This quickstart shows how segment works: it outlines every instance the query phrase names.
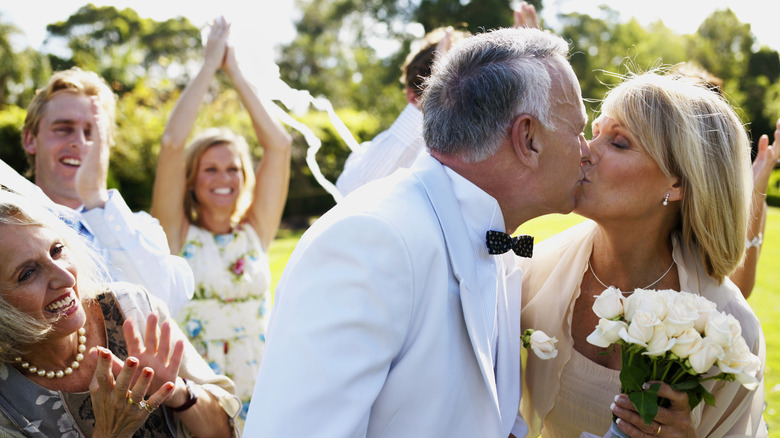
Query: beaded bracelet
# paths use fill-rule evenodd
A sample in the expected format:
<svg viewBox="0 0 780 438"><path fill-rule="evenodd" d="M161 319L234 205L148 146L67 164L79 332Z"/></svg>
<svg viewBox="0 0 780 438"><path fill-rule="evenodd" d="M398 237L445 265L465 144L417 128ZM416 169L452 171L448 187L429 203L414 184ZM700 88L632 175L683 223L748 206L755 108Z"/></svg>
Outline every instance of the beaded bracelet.
<svg viewBox="0 0 780 438"><path fill-rule="evenodd" d="M760 232L757 236L752 239L750 239L746 240L746 250L750 249L752 247L758 247L762 244L763 240L763 236Z"/></svg>

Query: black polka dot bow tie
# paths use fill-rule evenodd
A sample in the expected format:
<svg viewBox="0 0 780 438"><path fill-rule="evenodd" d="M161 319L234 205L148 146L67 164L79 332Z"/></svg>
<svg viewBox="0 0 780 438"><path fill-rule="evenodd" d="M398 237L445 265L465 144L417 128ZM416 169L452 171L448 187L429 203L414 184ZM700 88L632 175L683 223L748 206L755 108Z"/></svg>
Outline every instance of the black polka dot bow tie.
<svg viewBox="0 0 780 438"><path fill-rule="evenodd" d="M494 255L505 253L511 249L517 256L529 258L532 257L534 236L526 235L521 235L513 237L503 232L497 231L487 231L486 238L486 243L489 253Z"/></svg>

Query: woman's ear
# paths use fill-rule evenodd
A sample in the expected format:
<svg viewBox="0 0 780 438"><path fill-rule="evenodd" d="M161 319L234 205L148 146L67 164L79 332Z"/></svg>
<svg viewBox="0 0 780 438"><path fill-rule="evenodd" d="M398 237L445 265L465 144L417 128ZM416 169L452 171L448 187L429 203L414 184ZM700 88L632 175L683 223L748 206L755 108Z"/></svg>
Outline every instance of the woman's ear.
<svg viewBox="0 0 780 438"><path fill-rule="evenodd" d="M682 185L681 181L679 177L672 177L670 180L671 184L669 188L668 186L667 192L669 195L668 201L678 201L682 200L683 196L682 189Z"/></svg>
<svg viewBox="0 0 780 438"><path fill-rule="evenodd" d="M525 114L521 114L514 119L511 128L511 142L513 150L520 161L526 165L534 168L538 162L539 144L536 140L536 130L538 125L532 116Z"/></svg>

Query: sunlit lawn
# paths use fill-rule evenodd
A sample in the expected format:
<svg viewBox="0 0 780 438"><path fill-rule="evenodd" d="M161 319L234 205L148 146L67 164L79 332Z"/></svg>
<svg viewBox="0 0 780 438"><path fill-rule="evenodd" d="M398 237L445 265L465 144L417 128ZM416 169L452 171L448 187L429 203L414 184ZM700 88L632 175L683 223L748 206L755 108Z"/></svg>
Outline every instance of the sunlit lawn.
<svg viewBox="0 0 780 438"><path fill-rule="evenodd" d="M780 287L780 227L780 208L771 208L770 206L759 265L757 282L749 301L761 321L766 338L767 350L767 364L765 374L765 382L767 409L764 415L770 430L770 437L780 438L780 308L774 295ZM521 226L519 232L535 235L537 242L583 220L581 217L573 215L553 215L535 219ZM283 231L271 248L270 255L271 270L273 275L272 290L274 290L288 258L299 238L302 232Z"/></svg>

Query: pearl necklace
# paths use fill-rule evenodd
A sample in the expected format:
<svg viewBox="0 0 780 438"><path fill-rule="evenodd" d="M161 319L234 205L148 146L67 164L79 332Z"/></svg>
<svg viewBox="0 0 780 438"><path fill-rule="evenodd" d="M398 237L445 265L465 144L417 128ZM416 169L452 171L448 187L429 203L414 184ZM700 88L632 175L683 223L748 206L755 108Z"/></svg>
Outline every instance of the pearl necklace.
<svg viewBox="0 0 780 438"><path fill-rule="evenodd" d="M664 273L663 275L656 280L650 284L640 289L647 289L653 286L661 281L671 270L675 263L674 259L668 269ZM610 288L606 284L602 282L596 274L591 265L588 259L588 267L592 274L599 284L603 286L605 289ZM621 293L625 294L629 294L633 292L625 292L621 291Z"/></svg>
<svg viewBox="0 0 780 438"><path fill-rule="evenodd" d="M85 329L82 327L77 330L78 336L78 343L77 352L74 360L71 365L63 370L53 371L48 371L37 367L22 359L21 356L16 356L15 361L24 369L33 374L36 374L40 377L46 377L50 379L55 378L63 378L64 376L72 374L75 369L79 368L80 364L84 357L83 353L86 349L86 342Z"/></svg>

